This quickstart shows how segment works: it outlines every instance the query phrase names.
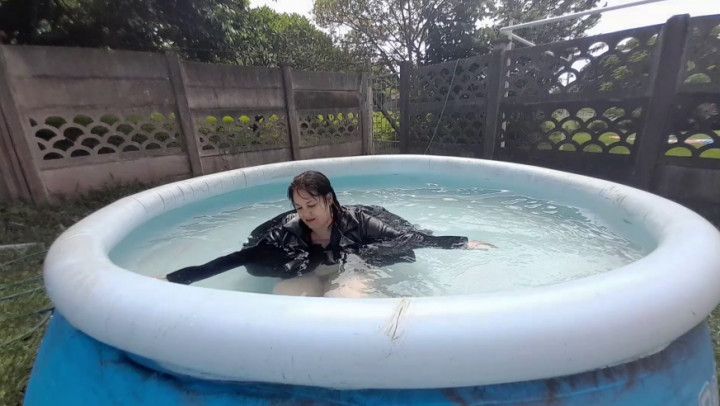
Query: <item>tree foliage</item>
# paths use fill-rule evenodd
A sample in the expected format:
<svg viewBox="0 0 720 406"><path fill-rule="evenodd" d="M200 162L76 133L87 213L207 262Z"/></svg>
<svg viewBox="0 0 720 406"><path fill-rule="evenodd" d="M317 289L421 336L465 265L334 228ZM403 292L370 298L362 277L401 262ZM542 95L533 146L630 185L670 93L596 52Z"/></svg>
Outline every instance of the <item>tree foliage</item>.
<svg viewBox="0 0 720 406"><path fill-rule="evenodd" d="M242 16L247 13L248 0L20 0L0 0L0 29L4 32L5 42L21 44L74 46L89 47L105 47L117 49L150 50L177 49L187 58L208 61L215 60L229 48L228 34L245 28Z"/></svg>
<svg viewBox="0 0 720 406"><path fill-rule="evenodd" d="M495 25L500 27L578 12L594 8L600 6L600 0L496 0ZM598 15L576 19L571 19L532 28L520 29L516 33L526 39L538 44L548 43L582 36L584 32L596 25L599 19Z"/></svg>
<svg viewBox="0 0 720 406"><path fill-rule="evenodd" d="M352 49L383 65L387 70L396 72L400 61L410 61L417 64L441 62L487 52L497 37L497 28L504 26L587 9L597 5L599 0L495 0L315 0L314 13L320 26L337 31L348 30L342 39ZM597 22L597 16L550 25L528 33L529 39L544 43L578 36Z"/></svg>
<svg viewBox="0 0 720 406"><path fill-rule="evenodd" d="M239 50L237 56L241 64L267 66L289 65L300 70L326 70L337 71L361 69L363 65L350 52L335 45L331 37L318 29L306 18L297 14L280 14L267 7L252 9L248 17L248 25L254 29L238 33L232 37Z"/></svg>
<svg viewBox="0 0 720 406"><path fill-rule="evenodd" d="M288 64L298 69L311 70L341 70L358 69L359 63L348 51L334 45L331 37L318 29L304 16L277 13L266 7L250 10L248 0L0 0L0 42L18 44L96 47L149 51L177 51L183 58L200 61L233 63L258 66L274 66Z"/></svg>

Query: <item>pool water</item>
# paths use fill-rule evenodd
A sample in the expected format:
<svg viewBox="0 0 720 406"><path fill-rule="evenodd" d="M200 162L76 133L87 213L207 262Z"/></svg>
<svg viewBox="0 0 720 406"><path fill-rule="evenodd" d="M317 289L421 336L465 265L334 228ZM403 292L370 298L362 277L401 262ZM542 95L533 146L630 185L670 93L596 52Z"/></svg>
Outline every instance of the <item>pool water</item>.
<svg viewBox="0 0 720 406"><path fill-rule="evenodd" d="M331 280L340 281L354 275L366 280L366 293L371 297L386 297L460 295L532 287L558 283L615 269L643 257L653 248L650 243L630 239L595 211L500 188L458 183L449 180L405 175L405 177L374 177L332 179L341 204L378 204L436 235L459 235L493 244L498 247L487 251L469 250L417 249L415 263L402 263L375 269L354 256L337 269ZM111 259L121 267L146 275L158 276L186 266L200 264L239 249L255 226L292 207L285 197L287 182L245 189L181 208L152 220L130 234L111 253ZM240 267L194 284L205 287L264 293L270 292L278 279L251 277Z"/></svg>

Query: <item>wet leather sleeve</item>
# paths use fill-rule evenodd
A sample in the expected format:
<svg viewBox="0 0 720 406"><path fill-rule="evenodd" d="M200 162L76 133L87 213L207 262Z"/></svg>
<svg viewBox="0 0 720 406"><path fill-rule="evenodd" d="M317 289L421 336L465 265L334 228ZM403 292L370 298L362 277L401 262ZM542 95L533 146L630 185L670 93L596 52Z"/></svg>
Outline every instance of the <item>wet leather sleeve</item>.
<svg viewBox="0 0 720 406"><path fill-rule="evenodd" d="M245 266L247 271L253 276L266 277L290 278L306 272L308 266L307 253L299 252L291 256L283 250L270 244L261 243L215 259L202 265L186 267L166 275L168 281L181 284L190 284L216 275L241 266Z"/></svg>
<svg viewBox="0 0 720 406"><path fill-rule="evenodd" d="M416 248L432 247L450 249L463 247L468 241L467 237L455 236L434 236L416 231L411 231L402 233L394 229L375 217L361 214L358 219L360 223L364 246L360 250L360 254L366 256L401 256Z"/></svg>
<svg viewBox="0 0 720 406"><path fill-rule="evenodd" d="M202 265L186 267L166 275L166 279L171 282L182 284L190 284L199 280L205 279L245 264L253 254L251 249L244 249L232 253L228 255L220 257Z"/></svg>

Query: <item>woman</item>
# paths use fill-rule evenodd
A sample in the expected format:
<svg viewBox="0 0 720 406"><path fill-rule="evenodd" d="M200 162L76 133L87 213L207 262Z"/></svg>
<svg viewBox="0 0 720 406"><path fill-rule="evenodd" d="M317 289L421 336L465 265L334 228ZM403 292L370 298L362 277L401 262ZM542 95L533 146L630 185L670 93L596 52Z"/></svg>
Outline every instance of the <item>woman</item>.
<svg viewBox="0 0 720 406"><path fill-rule="evenodd" d="M486 249L494 246L476 241L468 241L466 237L446 236L433 236L419 230L404 219L378 206L341 206L327 177L318 171L307 171L295 177L289 187L287 194L296 209L275 217L253 230L248 241L240 251L218 258L203 265L184 268L167 275L167 279L172 282L188 284L217 274L242 265L253 275L279 277L285 279L276 285L274 292L281 294L316 296L358 296L362 287L362 278L350 278L338 289L327 292L327 283L330 276L337 273L338 264L347 262L349 257L355 254L371 265L380 266L400 262L414 262L413 249L423 247Z"/></svg>

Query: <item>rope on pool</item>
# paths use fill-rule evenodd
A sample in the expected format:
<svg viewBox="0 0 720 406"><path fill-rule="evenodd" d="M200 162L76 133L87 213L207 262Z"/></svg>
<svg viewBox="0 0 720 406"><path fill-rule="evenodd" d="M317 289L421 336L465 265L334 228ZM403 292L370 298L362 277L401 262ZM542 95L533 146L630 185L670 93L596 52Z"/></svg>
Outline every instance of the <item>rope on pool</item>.
<svg viewBox="0 0 720 406"><path fill-rule="evenodd" d="M445 98L444 103L439 116L431 138L424 152L426 155L437 133L437 131L443 116L454 81L456 75L457 69L459 63L459 59L456 59L453 70L453 75L452 73L451 79Z"/></svg>

